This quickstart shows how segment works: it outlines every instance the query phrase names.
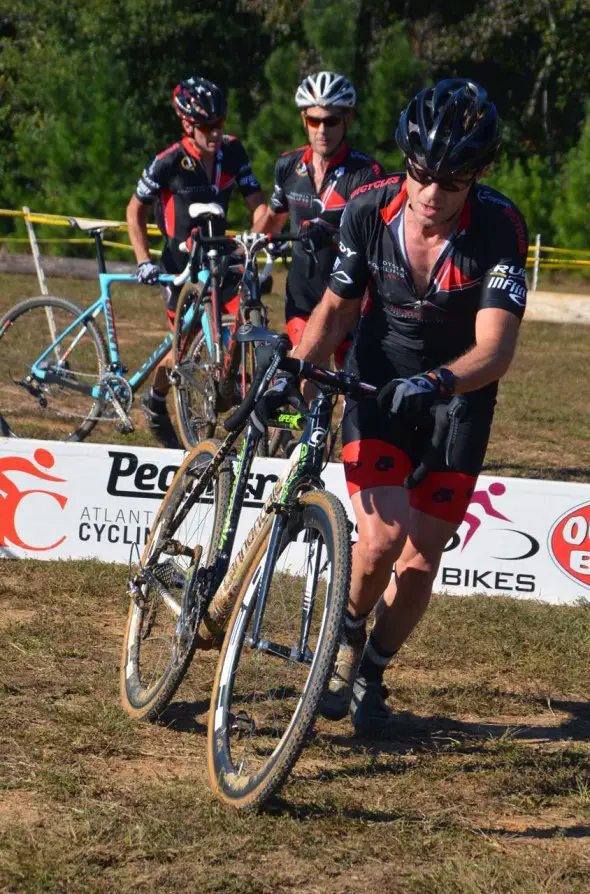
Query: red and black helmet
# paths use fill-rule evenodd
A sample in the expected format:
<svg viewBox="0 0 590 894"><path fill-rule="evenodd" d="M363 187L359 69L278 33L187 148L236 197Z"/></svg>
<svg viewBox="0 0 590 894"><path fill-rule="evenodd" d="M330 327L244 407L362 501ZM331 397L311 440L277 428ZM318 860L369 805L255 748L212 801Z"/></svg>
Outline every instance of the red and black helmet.
<svg viewBox="0 0 590 894"><path fill-rule="evenodd" d="M200 77L193 77L182 81L175 88L173 94L173 105L176 112L180 117L196 125L225 117L227 105L224 93L212 82Z"/></svg>
<svg viewBox="0 0 590 894"><path fill-rule="evenodd" d="M434 174L476 173L493 161L500 141L499 120L495 105L489 100L485 89L473 81L465 79L447 79L421 91L412 99L401 115L395 137L405 157Z"/></svg>

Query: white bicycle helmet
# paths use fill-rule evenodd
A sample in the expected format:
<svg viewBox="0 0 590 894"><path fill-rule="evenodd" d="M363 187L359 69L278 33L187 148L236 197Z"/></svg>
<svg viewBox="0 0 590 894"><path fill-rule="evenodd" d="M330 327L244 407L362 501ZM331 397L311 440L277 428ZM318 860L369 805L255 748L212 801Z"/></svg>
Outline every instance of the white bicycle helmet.
<svg viewBox="0 0 590 894"><path fill-rule="evenodd" d="M349 80L345 77L330 71L322 71L306 77L298 87L295 98L297 107L303 109L316 106L324 107L329 106L353 109L356 102L356 92Z"/></svg>

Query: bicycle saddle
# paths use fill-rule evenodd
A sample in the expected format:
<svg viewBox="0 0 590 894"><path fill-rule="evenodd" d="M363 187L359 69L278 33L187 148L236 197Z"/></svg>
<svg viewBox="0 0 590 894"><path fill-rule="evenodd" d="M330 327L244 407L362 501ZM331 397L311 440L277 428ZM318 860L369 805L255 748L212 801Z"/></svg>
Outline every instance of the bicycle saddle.
<svg viewBox="0 0 590 894"><path fill-rule="evenodd" d="M198 218L211 219L216 217L221 218L225 216L223 208L217 203L191 203L189 206L189 215L194 219Z"/></svg>

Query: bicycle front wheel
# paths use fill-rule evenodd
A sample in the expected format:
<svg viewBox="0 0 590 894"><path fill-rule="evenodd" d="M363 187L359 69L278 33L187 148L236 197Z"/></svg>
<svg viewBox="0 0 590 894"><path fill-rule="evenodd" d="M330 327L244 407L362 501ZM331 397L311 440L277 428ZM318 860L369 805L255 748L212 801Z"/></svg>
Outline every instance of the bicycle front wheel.
<svg viewBox="0 0 590 894"><path fill-rule="evenodd" d="M185 675L195 650L195 636L201 613L200 593L206 589L208 577L229 503L233 476L231 463L225 459L208 484L205 476L219 445L213 441L204 441L193 450L177 472L158 513L143 555L130 580L131 601L123 643L120 682L122 705L136 719L155 720L169 703Z"/></svg>
<svg viewBox="0 0 590 894"><path fill-rule="evenodd" d="M88 435L100 417L105 402L95 394L98 384L107 367L107 349L101 331L92 319L81 320L73 327L84 311L72 302L53 297L39 297L26 300L13 307L0 321L0 416L4 418L12 435L81 441ZM71 330L40 362L40 357L71 326ZM34 374L33 366L37 363L47 377ZM87 392L92 388L95 392L94 396Z"/></svg>
<svg viewBox="0 0 590 894"><path fill-rule="evenodd" d="M314 722L320 696L330 676L340 639L341 627L350 584L351 547L347 517L340 500L325 491L313 491L302 496L294 506L281 540L278 558L272 569L266 601L260 587L268 542L263 543L244 580L230 620L220 656L211 699L208 739L208 763L211 783L220 800L237 808L258 807L280 787L297 759ZM255 643L253 638L258 600L263 600L261 627Z"/></svg>

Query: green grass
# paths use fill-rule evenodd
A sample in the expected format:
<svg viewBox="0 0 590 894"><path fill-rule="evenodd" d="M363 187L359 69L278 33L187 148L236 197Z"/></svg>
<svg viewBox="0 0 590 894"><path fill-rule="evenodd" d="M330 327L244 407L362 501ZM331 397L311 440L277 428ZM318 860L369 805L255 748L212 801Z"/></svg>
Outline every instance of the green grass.
<svg viewBox="0 0 590 894"><path fill-rule="evenodd" d="M568 324L529 322L525 321L515 361L501 385L498 404L484 471L500 475L580 481L590 481L590 446L588 412L590 405L590 377L584 373L590 353L590 327ZM166 330L166 320L158 290L139 286L130 288L114 285L113 294L123 362L134 372L162 338ZM91 434L89 441L149 445L155 443L146 428L143 415L136 405L131 414L136 426L135 434L126 436L118 434L112 425L101 423ZM0 275L0 315L18 300L38 294L36 279L32 277ZM87 305L99 294L95 282L65 279L49 279L50 292ZM284 326L284 273L280 268L274 276L275 290L268 298L271 328L280 329Z"/></svg>
<svg viewBox="0 0 590 894"><path fill-rule="evenodd" d="M590 712L588 704L589 606L556 606L491 597L439 598L385 677L399 721L394 738L368 743L355 738L349 720L336 725L321 721L282 793L259 815L237 815L218 804L209 792L205 758L205 723L216 655L199 655L160 726L133 724L118 706L118 661L126 609L125 568L91 562L22 561L0 563L0 676L2 695L0 813L0 890L36 892L185 891L214 892L407 892L411 894L525 894L586 892L590 887Z"/></svg>

